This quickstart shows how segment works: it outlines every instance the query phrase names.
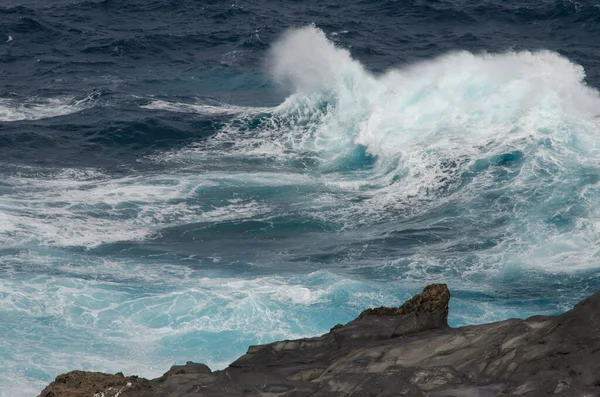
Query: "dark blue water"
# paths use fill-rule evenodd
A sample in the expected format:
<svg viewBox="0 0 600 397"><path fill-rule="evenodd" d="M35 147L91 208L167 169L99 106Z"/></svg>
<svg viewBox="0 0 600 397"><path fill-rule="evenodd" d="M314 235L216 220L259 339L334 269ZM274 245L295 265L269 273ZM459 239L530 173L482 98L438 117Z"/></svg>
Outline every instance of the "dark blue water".
<svg viewBox="0 0 600 397"><path fill-rule="evenodd" d="M60 372L79 369L158 376L171 364L194 360L219 368L246 351L247 345L322 333L337 323L349 321L367 306L398 304L430 282L447 282L452 290L450 321L453 326L564 311L600 287L600 43L600 6L590 1L353 1L349 2L140 0L3 0L0 11L0 396L33 396Z"/></svg>

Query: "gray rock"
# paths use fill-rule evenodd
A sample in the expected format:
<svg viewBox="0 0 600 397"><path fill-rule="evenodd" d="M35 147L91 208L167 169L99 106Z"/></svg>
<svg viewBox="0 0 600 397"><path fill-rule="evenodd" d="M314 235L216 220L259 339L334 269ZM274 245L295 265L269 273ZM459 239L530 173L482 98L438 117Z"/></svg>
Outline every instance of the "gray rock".
<svg viewBox="0 0 600 397"><path fill-rule="evenodd" d="M523 320L512 319L496 323L452 329L447 324L449 294L446 285L426 286L424 293L416 296L399 308L378 308L365 311L355 320L343 326L336 326L323 336L250 347L247 353L224 370L212 372L206 366L189 362L184 366L175 366L161 378L139 383L135 387L122 390L120 397L254 396L377 396L460 397L525 396L600 396L600 292L578 304L574 309L560 316L538 316ZM69 397L81 396L92 397L88 390L81 389L81 394L68 394ZM60 389L49 389L54 397L62 397Z"/></svg>

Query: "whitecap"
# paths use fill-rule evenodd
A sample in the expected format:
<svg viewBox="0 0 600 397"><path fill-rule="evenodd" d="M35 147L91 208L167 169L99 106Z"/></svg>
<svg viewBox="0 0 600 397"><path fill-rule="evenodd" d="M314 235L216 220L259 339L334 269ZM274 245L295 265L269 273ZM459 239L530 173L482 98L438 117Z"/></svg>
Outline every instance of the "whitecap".
<svg viewBox="0 0 600 397"><path fill-rule="evenodd" d="M28 120L37 120L68 115L79 112L94 105L98 97L98 92L93 92L83 98L68 97L50 98L43 98L35 97L24 99L0 98L0 121L9 122Z"/></svg>

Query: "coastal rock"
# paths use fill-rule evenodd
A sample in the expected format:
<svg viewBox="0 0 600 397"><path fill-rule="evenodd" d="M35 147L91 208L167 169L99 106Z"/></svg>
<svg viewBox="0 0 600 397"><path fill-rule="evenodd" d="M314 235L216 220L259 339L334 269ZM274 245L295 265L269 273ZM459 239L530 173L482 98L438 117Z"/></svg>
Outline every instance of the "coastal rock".
<svg viewBox="0 0 600 397"><path fill-rule="evenodd" d="M41 392L40 397L77 397L81 396L98 397L120 397L125 391L143 390L149 387L147 381L134 376L126 377L121 373L113 375L96 372L73 371L68 373L57 376L54 382L47 387Z"/></svg>
<svg viewBox="0 0 600 397"><path fill-rule="evenodd" d="M365 311L355 320L343 326L334 326L329 333L319 337L282 341L260 346L251 346L246 354L221 371L212 372L206 366L189 362L184 366L175 366L160 378L136 383L120 392L119 397L259 396L376 396L453 397L562 396L600 396L600 292L580 303L572 310L560 316L536 316L525 320L513 319L484 325L453 328L447 326L449 291L445 285L436 283L398 308L378 308ZM41 397L92 397L107 384L89 388L85 382L77 392L75 381L63 395L59 378L42 393ZM91 377L98 377L97 373L87 373ZM77 372L77 376L86 377L85 373Z"/></svg>
<svg viewBox="0 0 600 397"><path fill-rule="evenodd" d="M445 314L445 321L447 321L448 310L448 306L450 298L450 292L446 284L432 284L425 287L422 293L416 295L398 308L392 308L383 306L364 310L358 317L360 319L366 316L370 316L375 315L384 316L403 315L415 313L421 313L425 312L434 313L440 312Z"/></svg>
<svg viewBox="0 0 600 397"><path fill-rule="evenodd" d="M184 365L175 365L171 367L169 371L166 372L163 376L163 378L167 378L171 376L185 374L209 374L212 372L209 367L203 364L194 363L194 362L189 361Z"/></svg>

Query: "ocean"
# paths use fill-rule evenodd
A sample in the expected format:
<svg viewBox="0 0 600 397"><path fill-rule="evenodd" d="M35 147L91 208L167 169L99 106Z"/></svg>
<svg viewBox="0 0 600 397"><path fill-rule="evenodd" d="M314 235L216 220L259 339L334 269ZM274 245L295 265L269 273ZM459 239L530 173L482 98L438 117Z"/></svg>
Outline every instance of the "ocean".
<svg viewBox="0 0 600 397"><path fill-rule="evenodd" d="M349 322L367 307L398 305L429 283L446 282L452 293L449 322L456 326L563 312L600 287L600 5L592 1L417 0L283 1L157 0L1 0L0 11L0 397L34 396L58 374L77 369L157 377L173 365L192 360L220 369L245 352L249 345L322 334L338 323Z"/></svg>

